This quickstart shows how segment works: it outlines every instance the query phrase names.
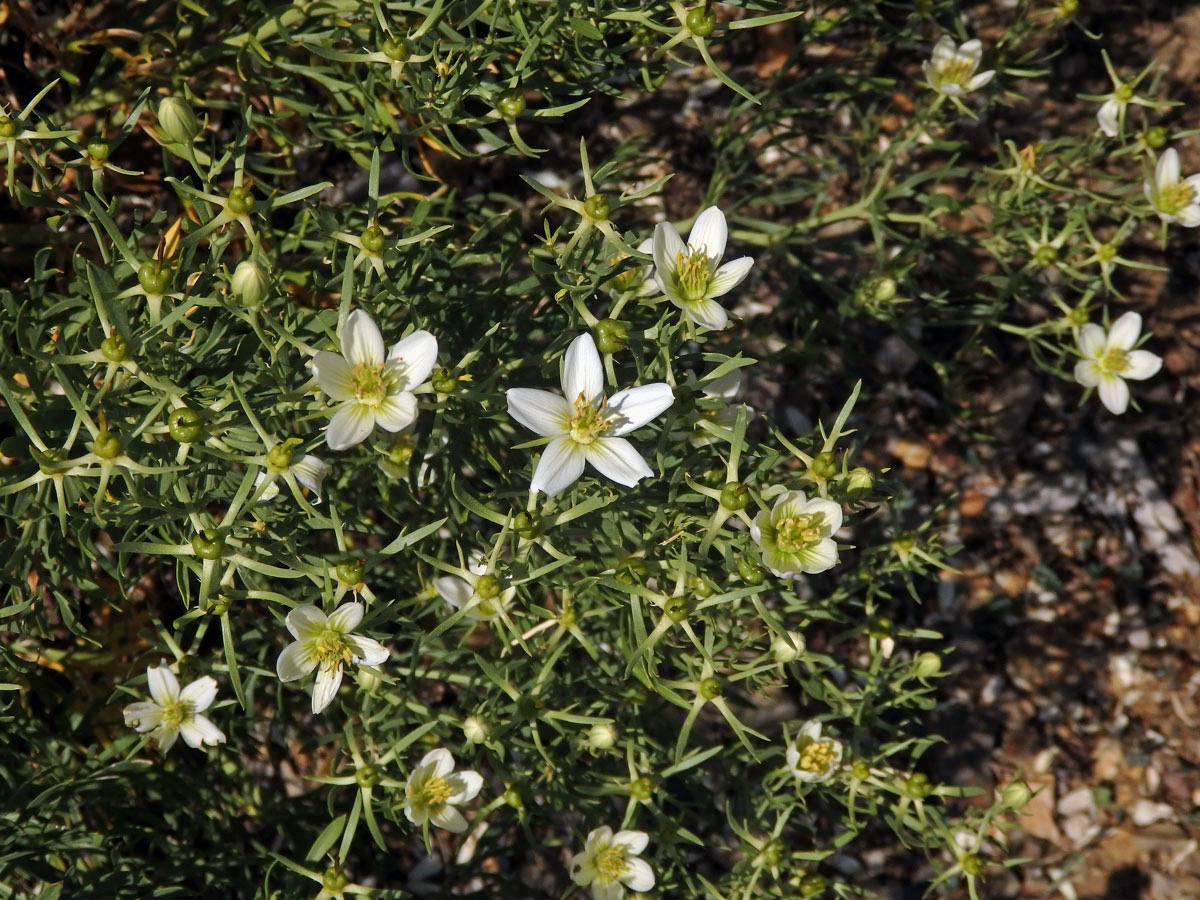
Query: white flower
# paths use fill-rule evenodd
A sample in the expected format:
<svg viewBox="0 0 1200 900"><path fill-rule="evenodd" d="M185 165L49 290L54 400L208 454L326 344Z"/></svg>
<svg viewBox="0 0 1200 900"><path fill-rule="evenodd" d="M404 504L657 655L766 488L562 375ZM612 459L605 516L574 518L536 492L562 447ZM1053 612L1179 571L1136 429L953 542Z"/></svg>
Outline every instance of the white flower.
<svg viewBox="0 0 1200 900"><path fill-rule="evenodd" d="M764 564L775 574L782 577L804 573L813 574L825 571L838 563L838 549L831 535L841 528L843 516L841 508L837 503L818 497L810 499L801 491L791 491L781 495L771 510L761 510L751 524L751 537L762 550Z"/></svg>
<svg viewBox="0 0 1200 900"><path fill-rule="evenodd" d="M1200 226L1200 174L1193 175L1185 179L1181 178L1178 154L1174 148L1169 148L1158 158L1153 182L1147 181L1144 185L1145 195L1162 221L1169 223L1177 222L1188 228Z"/></svg>
<svg viewBox="0 0 1200 900"><path fill-rule="evenodd" d="M754 263L751 257L742 257L720 265L726 247L728 231L724 214L717 207L709 207L698 215L685 245L674 226L666 222L657 224L653 238L654 276L659 288L675 306L679 307L690 321L703 328L714 330L724 329L728 323L728 316L724 308L713 299L725 294L743 281Z"/></svg>
<svg viewBox="0 0 1200 900"><path fill-rule="evenodd" d="M1141 329L1141 316L1134 312L1127 312L1118 318L1107 333L1101 326L1091 323L1082 326L1077 339L1079 352L1082 358L1075 366L1074 375L1077 382L1087 388L1098 388L1101 402L1111 413L1120 414L1126 411L1131 397L1125 379L1144 380L1154 375L1161 369L1162 359L1149 351L1131 349L1138 340Z"/></svg>
<svg viewBox="0 0 1200 900"><path fill-rule="evenodd" d="M321 499L321 489L324 478L331 472L331 466L312 454L305 454L298 457L291 453L290 442L296 439L290 439L273 448L267 454L267 468L278 476L290 472L302 486L309 489L314 494L313 503L318 504ZM270 501L279 494L278 477L262 491L258 502ZM256 489L267 477L267 472L259 472L255 482Z"/></svg>
<svg viewBox="0 0 1200 900"><path fill-rule="evenodd" d="M507 610L517 590L513 587L503 588L480 553L475 553L469 562L469 566L463 577L447 576L434 578L434 585L441 597L455 610L464 609L468 618L483 621L495 618L503 608Z"/></svg>
<svg viewBox="0 0 1200 900"><path fill-rule="evenodd" d="M639 298L646 297L660 293L654 274L654 266L649 264L628 269L615 276L603 285L604 289L614 297L618 297L629 291L633 291L633 296ZM652 238L647 238L638 245L637 250L641 253L652 254L654 242ZM615 264L626 258L628 254L622 254L611 261Z"/></svg>
<svg viewBox="0 0 1200 900"><path fill-rule="evenodd" d="M978 39L969 40L958 47L950 36L943 35L934 47L930 61L921 64L930 87L942 94L954 97L960 97L987 84L996 75L993 70L975 74L981 61L982 45Z"/></svg>
<svg viewBox="0 0 1200 900"><path fill-rule="evenodd" d="M1106 136L1113 137L1118 136L1120 129L1120 121L1129 100L1121 100L1114 94L1103 103L1097 113L1097 120L1102 131Z"/></svg>
<svg viewBox="0 0 1200 900"><path fill-rule="evenodd" d="M217 690L217 682L210 676L204 676L192 682L181 690L177 678L165 664L147 669L148 686L153 700L132 703L124 708L125 724L142 733L149 732L164 753L170 750L180 734L189 746L213 745L225 742L225 735L206 717L200 714L213 703Z"/></svg>
<svg viewBox="0 0 1200 900"><path fill-rule="evenodd" d="M815 783L829 780L837 771L843 757L843 748L841 743L833 738L821 737L822 724L815 720L810 720L802 726L798 735L788 746L785 754L788 767L797 778L804 782Z"/></svg>
<svg viewBox="0 0 1200 900"><path fill-rule="evenodd" d="M531 481L531 489L555 496L579 478L587 461L603 475L620 484L630 487L653 473L636 449L622 436L652 421L670 406L674 399L671 387L665 383L656 383L625 389L607 399L603 395L604 373L598 352L591 336L585 333L572 342L563 358L561 380L564 397L544 390L515 388L507 391L508 413L520 423L538 434L552 438L539 460Z"/></svg>
<svg viewBox="0 0 1200 900"><path fill-rule="evenodd" d="M450 752L440 748L431 751L424 756L407 781L405 787L405 814L410 821L417 825L423 825L428 822L455 833L464 832L468 826L463 816L455 807L476 797L482 786L482 775L473 771L454 772L455 764Z"/></svg>
<svg viewBox="0 0 1200 900"><path fill-rule="evenodd" d="M723 402L723 406L702 410L701 417L722 429L732 432L736 425L740 409L747 405L733 402L740 391L743 383L743 374L741 369L735 369L720 377L701 383L701 392L708 399ZM697 422L694 434L688 439L693 447L707 446L717 442L720 439L709 431L700 428ZM748 419L754 414L747 408Z"/></svg>
<svg viewBox="0 0 1200 900"><path fill-rule="evenodd" d="M351 663L373 666L383 664L390 652L374 639L351 633L361 622L366 611L360 603L348 603L340 607L328 617L313 604L294 608L286 618L287 628L296 640L282 651L277 662L277 675L282 682L289 682L302 678L316 670L317 674L312 699L312 710L315 715L325 709L333 699L341 683L344 665Z"/></svg>
<svg viewBox="0 0 1200 900"><path fill-rule="evenodd" d="M414 421L417 414L417 400L411 391L428 378L436 361L437 341L433 335L423 330L415 331L394 345L386 356L382 336L369 314L356 309L348 317L339 335L343 355L327 351L318 352L311 363L320 387L331 399L342 404L332 417L326 433L326 442L331 449L343 450L362 442L377 425L390 432L398 432Z"/></svg>
<svg viewBox="0 0 1200 900"><path fill-rule="evenodd" d="M571 865L571 879L581 886L590 885L593 900L621 900L627 889L639 892L649 891L655 884L655 877L650 865L639 857L648 844L648 835L640 831L625 830L614 833L609 826L601 826L588 834L583 852L575 856Z"/></svg>

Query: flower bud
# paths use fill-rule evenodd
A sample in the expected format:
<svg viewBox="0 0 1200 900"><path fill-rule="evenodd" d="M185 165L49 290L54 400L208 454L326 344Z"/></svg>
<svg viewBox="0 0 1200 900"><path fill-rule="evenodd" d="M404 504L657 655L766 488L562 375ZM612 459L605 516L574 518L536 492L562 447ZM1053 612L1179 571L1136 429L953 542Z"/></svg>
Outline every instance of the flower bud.
<svg viewBox="0 0 1200 900"><path fill-rule="evenodd" d="M959 861L964 874L972 877L977 876L981 873L983 865L981 860L976 854L968 853L961 857Z"/></svg>
<svg viewBox="0 0 1200 900"><path fill-rule="evenodd" d="M598 349L604 353L615 353L626 349L628 345L629 324L609 318L605 318L597 322L593 329Z"/></svg>
<svg viewBox="0 0 1200 900"><path fill-rule="evenodd" d="M479 716L469 716L464 720L462 728L467 741L473 743L483 743L489 738L489 732L486 724Z"/></svg>
<svg viewBox="0 0 1200 900"><path fill-rule="evenodd" d="M244 306L251 309L258 308L267 295L270 285L266 272L253 260L247 259L240 262L235 269L231 278L231 286L234 293Z"/></svg>
<svg viewBox="0 0 1200 900"><path fill-rule="evenodd" d="M200 132L200 126L190 106L184 101L176 97L167 97L160 102L157 112L161 133L170 142L175 143L190 144Z"/></svg>
<svg viewBox="0 0 1200 900"><path fill-rule="evenodd" d="M113 363L119 363L128 358L129 354L128 342L119 334L114 331L102 341L99 349L104 358Z"/></svg>
<svg viewBox="0 0 1200 900"><path fill-rule="evenodd" d="M13 140L21 130L18 122L6 113L0 116L0 140Z"/></svg>
<svg viewBox="0 0 1200 900"><path fill-rule="evenodd" d="M771 647L772 656L777 663L784 664L795 661L805 652L806 646L804 639L798 632L789 630L786 638L782 635L776 636L772 642Z"/></svg>
<svg viewBox="0 0 1200 900"><path fill-rule="evenodd" d="M696 37L705 38L712 34L716 26L716 16L712 11L702 7L696 7L687 12L684 25L690 33Z"/></svg>
<svg viewBox="0 0 1200 900"><path fill-rule="evenodd" d="M630 783L629 788L629 793L634 799L645 802L649 800L653 794L655 785L649 778L642 776Z"/></svg>
<svg viewBox="0 0 1200 900"><path fill-rule="evenodd" d="M1145 141L1148 146L1153 149L1159 149L1167 143L1167 130L1162 126L1155 125L1145 130Z"/></svg>
<svg viewBox="0 0 1200 900"><path fill-rule="evenodd" d="M879 278L874 282L872 290L872 298L879 303L886 303L895 299L898 289L897 282L891 277L884 276Z"/></svg>
<svg viewBox="0 0 1200 900"><path fill-rule="evenodd" d="M1028 803L1032 796L1032 790L1024 781L1014 781L1003 788L1000 795L1000 801L1004 807L1014 810L1020 810Z"/></svg>
<svg viewBox="0 0 1200 900"><path fill-rule="evenodd" d="M191 443L199 439L203 431L203 417L197 412L187 407L181 407L171 412L167 418L168 431L171 437L179 443Z"/></svg>
<svg viewBox="0 0 1200 900"><path fill-rule="evenodd" d="M522 92L516 89L511 89L500 94L495 105L495 109L505 119L515 119L523 113L526 107L526 101Z"/></svg>
<svg viewBox="0 0 1200 900"><path fill-rule="evenodd" d="M120 455L121 449L121 442L119 436L108 429L104 428L98 432L93 442L93 453L102 459L109 460L113 459Z"/></svg>
<svg viewBox="0 0 1200 900"><path fill-rule="evenodd" d="M518 810L523 809L525 804L520 791L514 786L509 786L502 796L505 803L509 806Z"/></svg>
<svg viewBox="0 0 1200 900"><path fill-rule="evenodd" d="M608 750L614 746L617 738L617 731L611 723L605 722L594 724L589 731L587 741L589 747L594 750Z"/></svg>
<svg viewBox="0 0 1200 900"><path fill-rule="evenodd" d="M610 204L605 194L597 193L587 198L584 203L584 212L587 217L596 221L602 221L607 219L610 213Z"/></svg>
<svg viewBox="0 0 1200 900"><path fill-rule="evenodd" d="M931 652L922 652L916 656L913 662L913 675L923 681L936 676L941 672L942 664L941 658L938 654Z"/></svg>
<svg viewBox="0 0 1200 900"><path fill-rule="evenodd" d="M783 859L784 852L784 848L781 842L777 840L772 840L765 845L761 851L761 858L764 864L773 868L779 866Z"/></svg>
<svg viewBox="0 0 1200 900"><path fill-rule="evenodd" d="M729 482L722 489L720 495L720 505L727 510L735 512L745 509L749 502L749 491L746 485L736 482Z"/></svg>
<svg viewBox="0 0 1200 900"><path fill-rule="evenodd" d="M864 493L870 490L874 485L875 477L872 472L864 467L856 467L847 474L845 485L848 491L856 493Z"/></svg>
<svg viewBox="0 0 1200 900"><path fill-rule="evenodd" d="M928 777L923 773L917 772L909 776L906 781L903 788L905 793L910 797L917 800L922 800L929 796L932 792L933 788L929 781Z"/></svg>

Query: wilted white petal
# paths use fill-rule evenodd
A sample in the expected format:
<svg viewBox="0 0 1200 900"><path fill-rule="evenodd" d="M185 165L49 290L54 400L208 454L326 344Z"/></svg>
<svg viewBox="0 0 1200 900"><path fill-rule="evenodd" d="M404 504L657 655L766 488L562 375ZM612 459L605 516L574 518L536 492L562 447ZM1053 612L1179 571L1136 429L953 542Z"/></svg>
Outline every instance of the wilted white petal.
<svg viewBox="0 0 1200 900"><path fill-rule="evenodd" d="M331 466L313 455L304 455L299 461L293 464L291 470L299 482L305 487L312 491L315 497L314 502L319 502L323 480L331 471Z"/></svg>
<svg viewBox="0 0 1200 900"><path fill-rule="evenodd" d="M1106 136L1115 137L1119 132L1119 113L1121 106L1120 102L1113 97L1102 104L1097 114L1097 120L1102 131Z"/></svg>
<svg viewBox="0 0 1200 900"><path fill-rule="evenodd" d="M318 668L312 696L312 710L313 714L319 714L333 701L340 686L342 678L342 665L339 661L332 666L322 666Z"/></svg>
<svg viewBox="0 0 1200 900"><path fill-rule="evenodd" d="M258 502L263 502L270 501L279 495L279 487L274 479L262 491L258 498ZM257 476L255 482L255 489L257 489L268 476L266 472L260 472Z"/></svg>

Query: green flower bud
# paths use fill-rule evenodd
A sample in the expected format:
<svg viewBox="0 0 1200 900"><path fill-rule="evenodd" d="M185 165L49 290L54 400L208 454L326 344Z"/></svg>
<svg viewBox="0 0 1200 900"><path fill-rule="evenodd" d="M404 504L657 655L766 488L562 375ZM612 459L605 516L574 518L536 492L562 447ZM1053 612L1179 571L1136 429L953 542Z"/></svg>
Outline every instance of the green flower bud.
<svg viewBox="0 0 1200 900"><path fill-rule="evenodd" d="M333 865L326 869L322 876L321 882L324 891L330 894L341 894L349 883L349 881L338 865Z"/></svg>
<svg viewBox="0 0 1200 900"><path fill-rule="evenodd" d="M848 491L855 493L864 493L870 490L874 485L875 477L873 473L864 467L857 467L850 470L846 478L845 485Z"/></svg>
<svg viewBox="0 0 1200 900"><path fill-rule="evenodd" d="M860 781L865 781L871 774L869 765L864 760L856 760L851 767L851 777Z"/></svg>
<svg viewBox="0 0 1200 900"><path fill-rule="evenodd" d="M672 597L667 599L664 605L664 613L670 621L677 623L681 622L687 618L689 611L689 605L685 597Z"/></svg>
<svg viewBox="0 0 1200 900"><path fill-rule="evenodd" d="M267 465L270 470L278 474L287 471L292 465L294 456L293 448L302 442L296 438L290 438L272 447L266 454Z"/></svg>
<svg viewBox="0 0 1200 900"><path fill-rule="evenodd" d="M339 564L335 568L335 576L341 584L351 587L356 586L362 582L364 573L364 564L360 559Z"/></svg>
<svg viewBox="0 0 1200 900"><path fill-rule="evenodd" d="M221 557L225 548L225 539L216 529L206 529L191 538L191 546L194 553L202 559L207 560L215 560Z"/></svg>
<svg viewBox="0 0 1200 900"><path fill-rule="evenodd" d="M356 784L361 788L368 788L372 787L379 782L381 775L380 770L375 765L367 764L362 767L357 769L354 776Z"/></svg>
<svg viewBox="0 0 1200 900"><path fill-rule="evenodd" d="M1004 807L1014 810L1020 810L1028 803L1032 796L1032 790L1024 781L1014 781L1006 786L1001 792L1000 801Z"/></svg>
<svg viewBox="0 0 1200 900"><path fill-rule="evenodd" d="M617 563L615 577L627 584L644 582L648 573L648 566L643 558L635 556L625 556Z"/></svg>
<svg viewBox="0 0 1200 900"><path fill-rule="evenodd" d="M434 372L431 378L431 384L435 392L446 395L454 393L459 384L458 380L448 368L441 368Z"/></svg>
<svg viewBox="0 0 1200 900"><path fill-rule="evenodd" d="M371 224L360 234L360 241L364 250L372 254L379 254L383 247L385 242L385 236L381 228L376 224Z"/></svg>
<svg viewBox="0 0 1200 900"><path fill-rule="evenodd" d="M819 874L815 873L809 873L804 875L800 882L800 890L801 896L807 900L819 897L824 894L827 888L827 880Z"/></svg>
<svg viewBox="0 0 1200 900"><path fill-rule="evenodd" d="M611 723L605 722L594 724L589 731L587 741L589 747L594 750L608 750L614 746L617 738L617 731Z"/></svg>
<svg viewBox="0 0 1200 900"><path fill-rule="evenodd" d="M705 38L712 34L716 26L716 17L713 12L702 7L690 9L686 15L684 24L688 31L696 37Z"/></svg>
<svg viewBox="0 0 1200 900"><path fill-rule="evenodd" d="M969 853L962 856L959 861L964 874L972 877L977 876L981 873L983 865L982 860L975 854Z"/></svg>
<svg viewBox="0 0 1200 900"><path fill-rule="evenodd" d="M410 50L406 40L389 37L384 40L381 48L384 55L390 60L394 62L403 62L407 60L410 54Z"/></svg>
<svg viewBox="0 0 1200 900"><path fill-rule="evenodd" d="M698 693L706 700L711 701L721 695L721 685L717 678L711 677L707 677L700 682L698 686Z"/></svg>
<svg viewBox="0 0 1200 900"><path fill-rule="evenodd" d="M87 153L90 158L97 163L101 163L108 159L111 149L109 144L105 141L97 139L88 143L87 148Z"/></svg>
<svg viewBox="0 0 1200 900"><path fill-rule="evenodd" d="M114 363L119 363L128 358L129 354L128 342L120 335L114 331L101 342L99 349L104 358Z"/></svg>
<svg viewBox="0 0 1200 900"><path fill-rule="evenodd" d="M720 505L727 510L735 512L745 509L750 500L749 491L746 485L736 482L729 482L722 488L720 496Z"/></svg>
<svg viewBox="0 0 1200 900"><path fill-rule="evenodd" d="M905 794L913 799L922 800L929 796L932 792L933 788L929 781L928 777L923 773L917 772L908 777L903 787Z"/></svg>
<svg viewBox="0 0 1200 900"><path fill-rule="evenodd" d="M784 848L781 842L777 840L772 840L765 845L761 851L761 858L764 864L772 868L778 867L782 861L784 856Z"/></svg>
<svg viewBox="0 0 1200 900"><path fill-rule="evenodd" d="M1074 326L1081 327L1090 321L1090 314L1086 307L1081 305L1076 307L1071 310L1067 317L1069 323Z"/></svg>
<svg viewBox="0 0 1200 900"><path fill-rule="evenodd" d="M525 804L522 796L519 790L514 786L509 786L503 794L503 801L509 806L515 809L520 810L524 808Z"/></svg>
<svg viewBox="0 0 1200 900"><path fill-rule="evenodd" d="M121 442L119 436L106 428L99 431L94 439L92 450L101 459L112 460L121 454Z"/></svg>
<svg viewBox="0 0 1200 900"><path fill-rule="evenodd" d="M614 353L619 352L627 348L628 344L629 327L627 323L609 318L601 319L593 328L593 332L598 349L604 353Z"/></svg>
<svg viewBox="0 0 1200 900"><path fill-rule="evenodd" d="M171 412L167 418L168 431L171 437L179 443L192 443L199 439L203 431L204 418L197 412L187 407L181 407Z"/></svg>
<svg viewBox="0 0 1200 900"><path fill-rule="evenodd" d="M516 89L511 89L500 94L495 103L495 108L503 118L511 120L516 118L522 114L526 108L526 101L523 93Z"/></svg>
<svg viewBox="0 0 1200 900"><path fill-rule="evenodd" d="M20 125L14 118L6 114L0 116L0 140L10 140L15 138L20 132Z"/></svg>
<svg viewBox="0 0 1200 900"><path fill-rule="evenodd" d="M514 518L514 529L522 539L531 540L540 534L542 529L542 516L535 511L524 511L517 514Z"/></svg>
<svg viewBox="0 0 1200 900"><path fill-rule="evenodd" d="M806 645L804 639L800 634L794 631L789 631L786 638L782 635L776 636L773 640L771 646L772 656L777 663L784 664L793 662L805 653Z"/></svg>
<svg viewBox="0 0 1200 900"><path fill-rule="evenodd" d="M464 736L468 742L475 743L483 743L488 739L489 735L488 729L486 724L479 716L471 716L464 720L463 727Z"/></svg>
<svg viewBox="0 0 1200 900"><path fill-rule="evenodd" d="M886 303L892 301L897 296L897 283L893 278L885 276L877 279L874 283L872 292L872 296L875 301L881 303Z"/></svg>
<svg viewBox="0 0 1200 900"><path fill-rule="evenodd" d="M1044 268L1055 266L1058 260L1058 249L1050 245L1043 245L1038 247L1034 254L1034 260L1037 265Z"/></svg>
<svg viewBox="0 0 1200 900"><path fill-rule="evenodd" d="M629 788L629 794L635 799L644 802L649 801L654 792L655 785L648 777L642 776L630 783Z"/></svg>
<svg viewBox="0 0 1200 900"><path fill-rule="evenodd" d="M161 295L165 293L169 286L173 270L168 266L164 266L161 260L156 259L143 262L137 272L139 284L146 293L152 295Z"/></svg>
<svg viewBox="0 0 1200 900"><path fill-rule="evenodd" d="M761 585L765 579L766 573L758 561L748 555L743 554L738 556L735 561L739 576L749 585Z"/></svg>
<svg viewBox="0 0 1200 900"><path fill-rule="evenodd" d="M587 217L596 221L602 221L607 219L610 213L610 204L605 194L597 193L587 198L584 203L584 212Z"/></svg>
<svg viewBox="0 0 1200 900"><path fill-rule="evenodd" d="M837 472L837 465L833 453L825 451L818 454L812 461L809 468L812 473L819 478L826 479L833 477Z"/></svg>
<svg viewBox="0 0 1200 900"><path fill-rule="evenodd" d="M231 278L231 286L234 293L244 306L251 309L257 308L268 295L270 284L266 271L253 260L247 259L240 262L235 269Z"/></svg>
<svg viewBox="0 0 1200 900"><path fill-rule="evenodd" d="M160 102L157 113L161 132L168 142L190 144L200 132L200 126L190 106L184 101L176 97L167 97Z"/></svg>
<svg viewBox="0 0 1200 900"><path fill-rule="evenodd" d="M938 654L931 652L922 652L916 656L913 662L913 673L918 679L925 680L936 676L941 672L942 664L941 658Z"/></svg>
<svg viewBox="0 0 1200 900"><path fill-rule="evenodd" d="M1162 126L1155 125L1148 128L1145 132L1145 141L1148 146L1153 149L1159 149L1167 143L1167 130Z"/></svg>
<svg viewBox="0 0 1200 900"><path fill-rule="evenodd" d="M247 215L253 210L257 202L250 189L243 186L238 186L231 189L226 199L225 205L227 210L236 216Z"/></svg>
<svg viewBox="0 0 1200 900"><path fill-rule="evenodd" d="M484 600L492 600L499 596L502 587L499 579L494 575L489 573L481 575L477 578L474 589L476 595Z"/></svg>

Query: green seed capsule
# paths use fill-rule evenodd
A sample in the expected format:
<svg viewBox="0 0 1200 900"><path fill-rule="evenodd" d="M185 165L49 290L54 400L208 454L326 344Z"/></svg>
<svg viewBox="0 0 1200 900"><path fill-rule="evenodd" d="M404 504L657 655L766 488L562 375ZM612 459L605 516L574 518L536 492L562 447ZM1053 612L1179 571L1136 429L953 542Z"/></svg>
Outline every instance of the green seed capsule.
<svg viewBox="0 0 1200 900"><path fill-rule="evenodd" d="M110 430L106 428L98 432L93 442L93 452L102 459L110 460L115 458L121 454L121 442L119 436Z"/></svg>
<svg viewBox="0 0 1200 900"><path fill-rule="evenodd" d="M629 788L629 793L634 799L645 802L651 798L654 792L655 785L649 778L642 776L630 783Z"/></svg>
<svg viewBox="0 0 1200 900"><path fill-rule="evenodd" d="M357 769L354 776L356 784L361 788L368 788L372 787L379 782L381 775L380 770L374 765L367 764L362 767Z"/></svg>
<svg viewBox="0 0 1200 900"><path fill-rule="evenodd" d="M35 449L31 448L31 452L38 463L40 473L46 475L55 475L60 474L56 464L62 462L65 458L63 452L55 448L49 448L44 451L39 451Z"/></svg>
<svg viewBox="0 0 1200 900"><path fill-rule="evenodd" d="M619 352L627 348L628 344L629 327L627 323L609 318L605 318L597 322L593 329L597 347L602 353L614 353Z"/></svg>
<svg viewBox="0 0 1200 900"><path fill-rule="evenodd" d="M1058 262L1058 248L1048 245L1044 245L1037 248L1034 254L1034 259L1037 265L1044 268L1048 267L1052 267Z"/></svg>
<svg viewBox="0 0 1200 900"><path fill-rule="evenodd" d="M832 478L837 472L837 465L833 453L826 451L817 455L813 460L810 466L812 473L818 477L824 479Z"/></svg>
<svg viewBox="0 0 1200 900"><path fill-rule="evenodd" d="M514 518L513 528L521 538L527 540L532 540L541 533L543 523L541 515L535 511L524 511L517 514Z"/></svg>
<svg viewBox="0 0 1200 900"><path fill-rule="evenodd" d="M867 632L870 637L879 640L883 640L891 636L893 629L893 623L889 618L882 616L875 616L870 619L867 625Z"/></svg>
<svg viewBox="0 0 1200 900"><path fill-rule="evenodd" d="M431 385L436 393L447 395L451 394L455 392L459 384L458 380L448 368L442 368L432 374L431 381Z"/></svg>
<svg viewBox="0 0 1200 900"><path fill-rule="evenodd" d="M373 254L378 254L383 248L385 241L385 236L381 228L377 224L372 224L363 231L360 237L362 248L366 251Z"/></svg>
<svg viewBox="0 0 1200 900"><path fill-rule="evenodd" d="M720 496L720 505L727 510L735 512L745 509L749 502L749 491L746 485L735 482L729 482L722 488Z"/></svg>
<svg viewBox="0 0 1200 900"><path fill-rule="evenodd" d="M322 876L321 882L324 891L332 895L341 894L349 883L348 879L344 874L339 866L335 865L326 869Z"/></svg>
<svg viewBox="0 0 1200 900"><path fill-rule="evenodd" d="M167 422L169 435L179 443L192 443L199 439L203 431L203 417L196 411L186 407L182 407L170 412Z"/></svg>
<svg viewBox="0 0 1200 900"><path fill-rule="evenodd" d="M526 108L526 101L522 92L514 89L503 92L497 99L495 108L503 118L511 120L516 118L522 114Z"/></svg>
<svg viewBox="0 0 1200 900"><path fill-rule="evenodd" d="M121 336L115 332L102 341L99 349L104 358L113 363L119 363L128 358L129 354L128 342Z"/></svg>
<svg viewBox="0 0 1200 900"><path fill-rule="evenodd" d="M410 50L408 44L405 40L388 37L383 43L381 48L384 55L390 60L394 62L403 62L407 60L410 54Z"/></svg>
<svg viewBox="0 0 1200 900"><path fill-rule="evenodd" d="M983 864L980 858L974 854L965 854L959 861L964 874L972 877L977 876L981 873Z"/></svg>
<svg viewBox="0 0 1200 900"><path fill-rule="evenodd" d="M1152 126L1145 131L1145 141L1147 145L1153 149L1159 149L1167 143L1167 130L1161 126Z"/></svg>
<svg viewBox="0 0 1200 900"><path fill-rule="evenodd" d="M225 548L225 539L216 529L206 529L191 538L191 547L196 555L205 560L215 560L221 557Z"/></svg>
<svg viewBox="0 0 1200 900"><path fill-rule="evenodd" d="M920 800L924 799L930 795L933 789L927 776L923 773L917 772L908 777L904 786L905 793L911 798Z"/></svg>
<svg viewBox="0 0 1200 900"><path fill-rule="evenodd" d="M1022 781L1017 781L1009 784L1002 790L1000 799L1003 805L1009 809L1020 810L1028 803L1032 796L1032 791L1028 785Z"/></svg>
<svg viewBox="0 0 1200 900"><path fill-rule="evenodd" d="M690 33L696 37L705 38L711 35L715 29L717 23L715 13L700 6L687 12L685 19L685 26Z"/></svg>
<svg viewBox="0 0 1200 900"><path fill-rule="evenodd" d="M854 779L861 781L865 781L871 775L869 766L864 760L856 760L851 767L851 774Z"/></svg>
<svg viewBox="0 0 1200 900"><path fill-rule="evenodd" d="M172 272L170 266L164 266L161 260L154 259L143 262L138 270L138 280L141 287L147 294L156 295L161 295L165 293L170 283Z"/></svg>
<svg viewBox="0 0 1200 900"><path fill-rule="evenodd" d="M352 561L337 565L335 568L335 574L339 582L344 585L352 587L356 586L362 582L364 573L364 565L362 561Z"/></svg>
<svg viewBox="0 0 1200 900"><path fill-rule="evenodd" d="M495 575L489 574L485 574L478 577L475 584L475 594L484 600L492 600L499 596L501 589L501 584L499 579Z"/></svg>
<svg viewBox="0 0 1200 900"><path fill-rule="evenodd" d="M253 210L257 202L250 189L242 186L238 186L231 189L226 200L226 209L236 216L247 215Z"/></svg>
<svg viewBox="0 0 1200 900"><path fill-rule="evenodd" d="M88 143L87 148L87 152L90 158L97 162L104 162L108 157L111 151L109 144L101 140L95 140Z"/></svg>
<svg viewBox="0 0 1200 900"><path fill-rule="evenodd" d="M605 194L597 193L587 199L584 203L584 212L587 217L596 221L602 221L607 219L610 213L610 204Z"/></svg>
<svg viewBox="0 0 1200 900"><path fill-rule="evenodd" d="M511 807L518 810L523 809L525 805L524 801L520 792L516 787L511 786L503 793L503 799L506 804Z"/></svg>
<svg viewBox="0 0 1200 900"><path fill-rule="evenodd" d="M721 695L721 684L715 677L709 677L702 680L698 687L699 694L706 700L710 701Z"/></svg>
<svg viewBox="0 0 1200 900"><path fill-rule="evenodd" d="M15 138L20 131L19 123L9 115L0 115L0 139L5 140L10 140Z"/></svg>
<svg viewBox="0 0 1200 900"><path fill-rule="evenodd" d="M773 868L779 866L783 859L785 850L782 843L777 840L772 840L764 846L761 852L761 856L764 863L768 866Z"/></svg>
<svg viewBox="0 0 1200 900"><path fill-rule="evenodd" d="M748 584L753 585L758 585L764 582L766 575L765 571L759 563L751 557L746 555L739 555L735 561L739 576Z"/></svg>
<svg viewBox="0 0 1200 900"><path fill-rule="evenodd" d="M801 896L807 900L811 900L824 894L827 888L827 880L819 874L815 873L810 873L801 878L800 887Z"/></svg>
<svg viewBox="0 0 1200 900"><path fill-rule="evenodd" d="M681 622L687 618L689 611L689 606L686 598L680 597L671 597L666 602L664 606L664 613L670 621L677 623Z"/></svg>

